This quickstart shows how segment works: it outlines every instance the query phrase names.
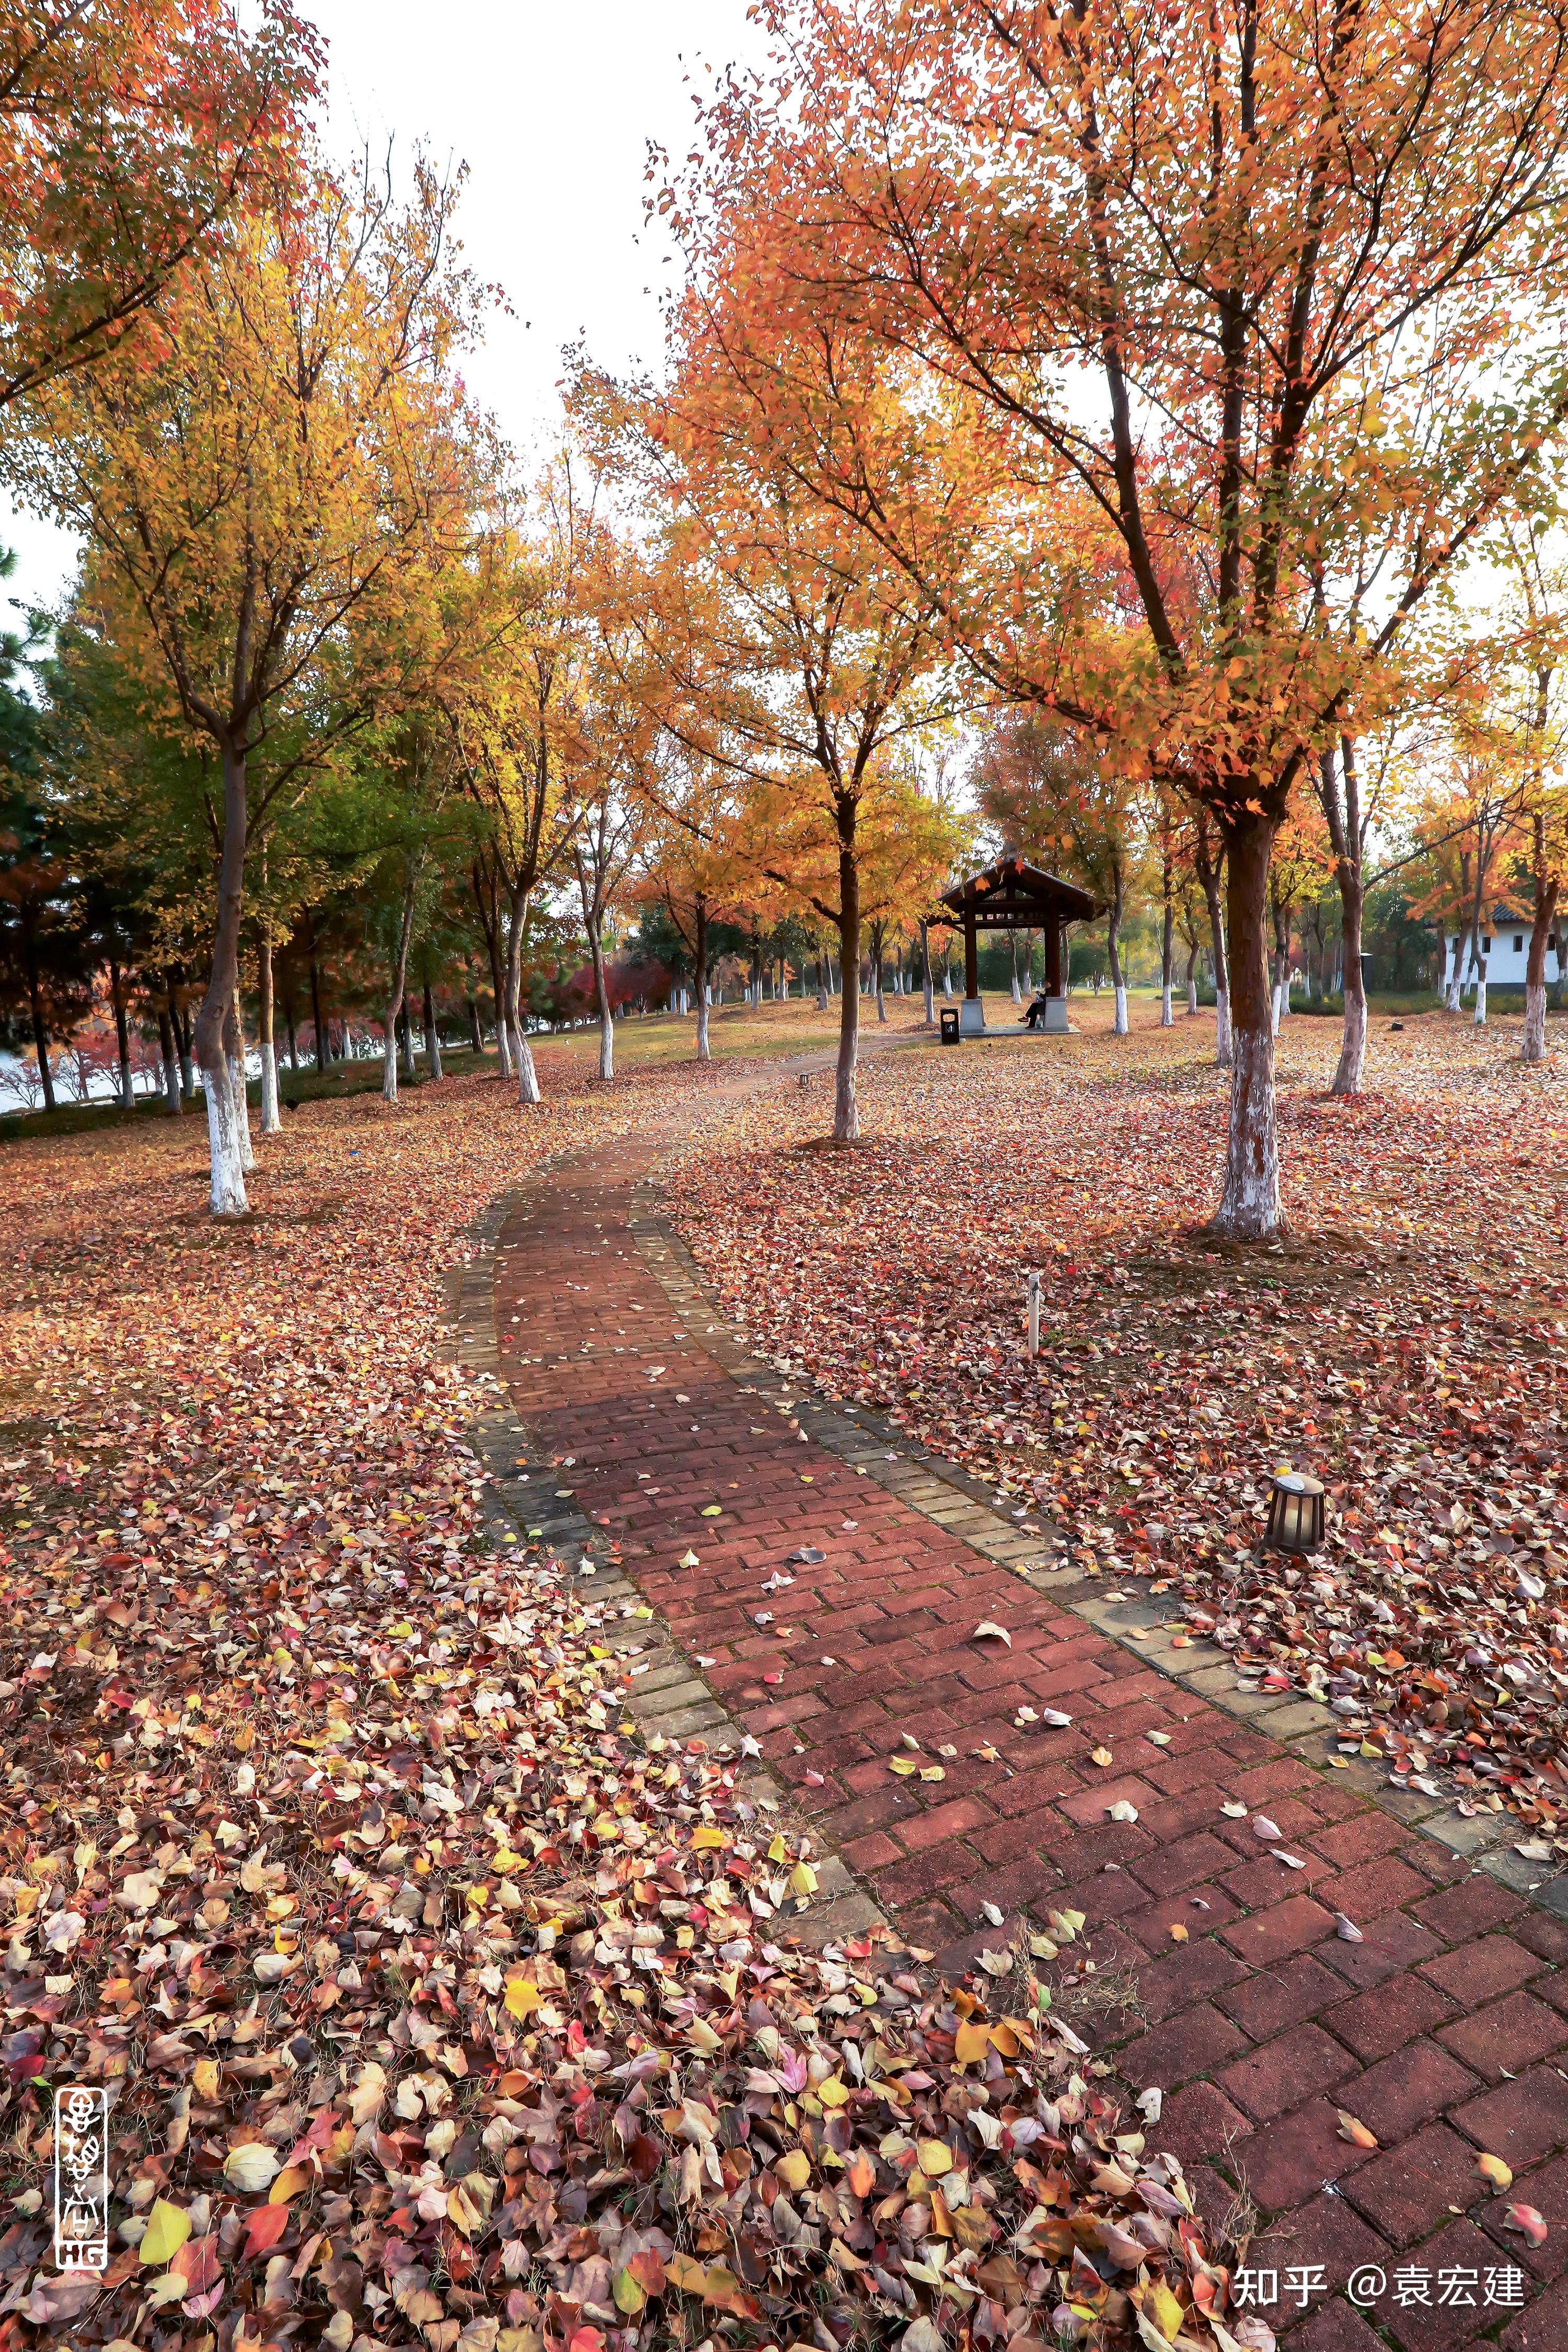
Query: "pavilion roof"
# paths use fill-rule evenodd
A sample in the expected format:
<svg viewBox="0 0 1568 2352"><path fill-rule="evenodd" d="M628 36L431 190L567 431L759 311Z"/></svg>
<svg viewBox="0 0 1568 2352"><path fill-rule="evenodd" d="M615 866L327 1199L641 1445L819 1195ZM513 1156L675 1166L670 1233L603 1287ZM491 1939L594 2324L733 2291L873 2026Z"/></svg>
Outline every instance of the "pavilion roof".
<svg viewBox="0 0 1568 2352"><path fill-rule="evenodd" d="M1101 910L1092 897L1077 886L1032 864L1020 853L1011 851L943 893L940 902L962 920L967 906L995 922L1012 918L1026 921L1090 920Z"/></svg>

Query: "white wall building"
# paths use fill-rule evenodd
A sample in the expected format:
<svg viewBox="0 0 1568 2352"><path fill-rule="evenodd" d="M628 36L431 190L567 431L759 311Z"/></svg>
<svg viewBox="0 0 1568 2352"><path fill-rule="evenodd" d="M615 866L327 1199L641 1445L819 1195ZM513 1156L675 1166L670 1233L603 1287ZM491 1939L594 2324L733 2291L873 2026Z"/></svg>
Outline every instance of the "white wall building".
<svg viewBox="0 0 1568 2352"><path fill-rule="evenodd" d="M1494 908L1481 932L1481 950L1486 961L1489 991L1499 986L1524 988L1532 918L1503 905ZM1442 985L1446 991L1457 959L1462 955L1461 994L1472 995L1479 976L1468 949L1468 933L1449 934L1445 940L1445 961ZM1555 985L1559 977L1558 938L1549 937L1545 957L1545 981L1548 987Z"/></svg>

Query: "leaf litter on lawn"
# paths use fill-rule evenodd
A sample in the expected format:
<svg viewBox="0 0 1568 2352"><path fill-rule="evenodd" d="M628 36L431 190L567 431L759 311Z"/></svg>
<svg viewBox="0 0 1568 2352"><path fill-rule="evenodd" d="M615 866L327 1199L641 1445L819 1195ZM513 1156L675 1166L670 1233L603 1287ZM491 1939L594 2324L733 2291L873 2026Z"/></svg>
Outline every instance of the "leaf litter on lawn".
<svg viewBox="0 0 1568 2352"><path fill-rule="evenodd" d="M1266 2347L1268 2329L1229 2313L1228 2280L1174 2161L1130 2131L1031 1976L1012 2015L986 1977L942 1985L883 1932L812 1955L789 1941L816 1883L808 1840L773 1819L739 1758L637 1733L611 1638L622 1615L536 1544L499 1544L466 1433L486 1384L441 1360L439 1265L463 1256L466 1219L528 1160L650 1116L689 1079L652 1074L606 1098L565 1068L549 1121L521 1122L483 1082L426 1088L390 1116L364 1104L317 1107L261 1150L250 1226L169 1230L189 1198L192 1129L154 1129L23 1150L0 1171L18 1267L5 1333L0 1698L5 1742L5 2107L10 2210L0 2216L0 2341L244 2352L274 2344L490 2352L629 2352L661 2342L942 2345L1173 2339ZM49 2249L52 2087L109 2085L111 2260L105 2273L56 2273Z"/></svg>
<svg viewBox="0 0 1568 2352"><path fill-rule="evenodd" d="M1194 1224L1215 1191L1224 1147L1227 1081L1209 1066L1209 1019L1114 1039L1103 1029L1050 1044L898 1053L867 1065L861 1084L868 1150L850 1159L800 1163L789 1148L815 1108L777 1094L731 1114L723 1149L670 1185L669 1209L723 1303L780 1370L863 1407L985 1480L1002 1507L1088 1574L1139 1580L1134 1597L1163 1596L1170 1622L1231 1652L1245 1687L1310 1694L1334 1709L1347 1751L1384 1759L1395 1781L1521 1818L1526 1858L1563 1867L1568 1782L1568 1455L1562 1422L1568 1096L1557 1060L1528 1073L1517 1064L1517 1023L1483 1032L1435 1015L1371 1039L1366 1096L1341 1104L1321 1092L1337 1045L1332 1024L1293 1017L1281 1045L1281 1152L1289 1233L1275 1247L1226 1247ZM1328 1485L1328 1543L1314 1558L1291 1560L1261 1547L1271 1475L1284 1463L1314 1469ZM1025 1280L1042 1272L1041 1353L1026 1356Z"/></svg>

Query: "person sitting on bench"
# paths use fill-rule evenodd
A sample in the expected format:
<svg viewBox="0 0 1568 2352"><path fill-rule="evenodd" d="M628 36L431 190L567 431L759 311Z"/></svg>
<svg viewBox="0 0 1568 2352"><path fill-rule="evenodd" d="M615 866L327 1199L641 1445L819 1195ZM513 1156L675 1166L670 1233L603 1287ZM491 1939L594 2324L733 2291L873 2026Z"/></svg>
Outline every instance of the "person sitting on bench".
<svg viewBox="0 0 1568 2352"><path fill-rule="evenodd" d="M1043 1024L1049 998L1043 982L1028 1007L1025 1025L1031 1030L1035 1030Z"/></svg>

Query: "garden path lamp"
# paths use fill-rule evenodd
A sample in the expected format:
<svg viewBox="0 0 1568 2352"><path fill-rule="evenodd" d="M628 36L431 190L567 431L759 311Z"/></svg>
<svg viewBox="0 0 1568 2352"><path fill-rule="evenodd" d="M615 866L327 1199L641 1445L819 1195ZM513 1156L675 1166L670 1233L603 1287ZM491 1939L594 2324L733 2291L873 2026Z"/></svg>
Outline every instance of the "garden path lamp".
<svg viewBox="0 0 1568 2352"><path fill-rule="evenodd" d="M1325 1523L1324 1486L1309 1474L1284 1469L1275 1475L1264 1542L1274 1549L1302 1555L1316 1550L1322 1541Z"/></svg>

